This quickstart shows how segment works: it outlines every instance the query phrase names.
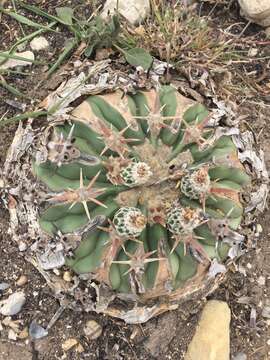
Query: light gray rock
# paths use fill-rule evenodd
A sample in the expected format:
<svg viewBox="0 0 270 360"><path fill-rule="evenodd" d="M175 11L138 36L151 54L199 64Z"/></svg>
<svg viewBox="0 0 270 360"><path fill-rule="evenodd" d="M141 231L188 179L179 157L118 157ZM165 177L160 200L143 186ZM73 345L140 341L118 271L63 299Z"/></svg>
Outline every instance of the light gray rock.
<svg viewBox="0 0 270 360"><path fill-rule="evenodd" d="M29 328L29 334L31 338L36 339L40 339L48 335L48 331L34 321L32 321Z"/></svg>
<svg viewBox="0 0 270 360"><path fill-rule="evenodd" d="M49 47L49 44L46 38L41 36L40 37L36 37L30 42L30 46L33 51L38 51L43 50Z"/></svg>
<svg viewBox="0 0 270 360"><path fill-rule="evenodd" d="M16 292L12 294L6 299L1 301L0 302L0 313L5 316L11 316L15 315L20 312L26 300L25 295L23 292Z"/></svg>
<svg viewBox="0 0 270 360"><path fill-rule="evenodd" d="M207 303L202 312L194 337L189 345L188 350L185 356L185 360L229 360L230 356L230 326L231 312L226 302L212 300Z"/></svg>
<svg viewBox="0 0 270 360"><path fill-rule="evenodd" d="M241 14L249 20L260 25L264 27L266 27L270 26L270 1L268 0L238 0L241 8Z"/></svg>
<svg viewBox="0 0 270 360"><path fill-rule="evenodd" d="M262 315L265 319L266 318L270 319L270 306L265 306L262 310Z"/></svg>
<svg viewBox="0 0 270 360"><path fill-rule="evenodd" d="M5 291L6 290L11 286L7 283L5 282L1 282L3 283L0 283L0 291Z"/></svg>
<svg viewBox="0 0 270 360"><path fill-rule="evenodd" d="M128 21L134 25L141 23L146 17L150 11L150 1L148 0L107 0L102 11L101 15L104 19L107 18L108 14L113 15L116 11L118 4L118 10L121 15L125 17Z"/></svg>

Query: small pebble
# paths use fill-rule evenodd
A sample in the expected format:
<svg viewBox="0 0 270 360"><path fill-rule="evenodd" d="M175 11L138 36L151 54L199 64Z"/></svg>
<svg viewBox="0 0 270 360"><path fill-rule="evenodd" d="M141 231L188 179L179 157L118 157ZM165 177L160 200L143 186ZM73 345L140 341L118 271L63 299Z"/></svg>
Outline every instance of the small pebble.
<svg viewBox="0 0 270 360"><path fill-rule="evenodd" d="M3 320L3 325L6 325L4 326L9 327L17 333L19 332L19 321L13 321L10 316L9 317L5 317Z"/></svg>
<svg viewBox="0 0 270 360"><path fill-rule="evenodd" d="M26 300L25 295L23 292L16 292L12 294L6 299L1 301L0 302L0 313L5 316L10 316L15 315L20 312Z"/></svg>
<svg viewBox="0 0 270 360"><path fill-rule="evenodd" d="M40 339L48 335L48 331L34 321L32 321L29 328L29 334L31 338L36 339Z"/></svg>
<svg viewBox="0 0 270 360"><path fill-rule="evenodd" d="M22 252L26 250L27 248L26 242L25 244L23 241L20 241L18 247L20 252Z"/></svg>
<svg viewBox="0 0 270 360"><path fill-rule="evenodd" d="M8 339L13 340L17 340L17 336L15 332L13 331L15 330L10 329L8 332Z"/></svg>
<svg viewBox="0 0 270 360"><path fill-rule="evenodd" d="M28 279L25 275L21 275L19 279L18 279L16 283L18 286L22 286L26 284L28 280Z"/></svg>
<svg viewBox="0 0 270 360"><path fill-rule="evenodd" d="M65 351L67 351L74 347L74 346L78 344L78 341L74 338L70 338L66 340L62 345L62 349Z"/></svg>
<svg viewBox="0 0 270 360"><path fill-rule="evenodd" d="M8 289L10 285L7 283L3 282L1 283L0 284L0 291L4 291Z"/></svg>
<svg viewBox="0 0 270 360"><path fill-rule="evenodd" d="M250 48L248 52L248 56L253 57L255 57L258 53L258 49L256 48Z"/></svg>
<svg viewBox="0 0 270 360"><path fill-rule="evenodd" d="M84 351L84 350L83 346L79 343L77 347L76 345L76 352L81 353L85 352Z"/></svg>
<svg viewBox="0 0 270 360"><path fill-rule="evenodd" d="M266 281L265 277L261 276L260 275L257 281L260 286L265 286L266 282Z"/></svg>
<svg viewBox="0 0 270 360"><path fill-rule="evenodd" d="M86 324L83 330L84 330L85 335L91 340L94 340L98 338L102 333L102 327L94 320L88 320Z"/></svg>
<svg viewBox="0 0 270 360"><path fill-rule="evenodd" d="M265 306L262 311L262 317L267 318L269 319L270 317L270 306Z"/></svg>
<svg viewBox="0 0 270 360"><path fill-rule="evenodd" d="M64 281L69 282L73 281L72 280L72 277L70 272L69 271L65 271L63 275L63 277Z"/></svg>
<svg viewBox="0 0 270 360"><path fill-rule="evenodd" d="M36 37L30 42L30 46L32 50L37 51L43 50L49 47L49 44L46 38L41 36L40 37Z"/></svg>

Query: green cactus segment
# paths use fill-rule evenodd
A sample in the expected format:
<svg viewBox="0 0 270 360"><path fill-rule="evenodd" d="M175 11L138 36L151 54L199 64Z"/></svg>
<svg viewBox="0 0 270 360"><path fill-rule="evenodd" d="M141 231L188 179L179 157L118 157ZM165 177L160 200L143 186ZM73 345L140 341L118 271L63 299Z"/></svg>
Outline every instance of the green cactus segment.
<svg viewBox="0 0 270 360"><path fill-rule="evenodd" d="M180 260L177 254L174 252L170 253L170 251L167 255L169 260L170 268L172 274L173 280L175 280L179 271L180 265Z"/></svg>
<svg viewBox="0 0 270 360"><path fill-rule="evenodd" d="M166 120L164 120L165 125L170 125L175 124L176 126L173 133L170 128L163 128L161 131L160 136L164 144L169 145L173 145L177 138L179 133L179 127L181 122L181 118L177 119L176 117L177 107L177 100L176 93L177 93L176 89L170 86L163 86L160 91L160 105L162 114Z"/></svg>
<svg viewBox="0 0 270 360"><path fill-rule="evenodd" d="M197 263L195 259L188 253L187 252L185 253L184 245L185 244L181 243L176 247L175 251L177 254L179 258L179 269L176 278L176 282L175 286L177 287L182 284L187 280L191 278L196 274L197 270Z"/></svg>
<svg viewBox="0 0 270 360"><path fill-rule="evenodd" d="M60 168L49 162L47 162L40 165L33 163L33 169L35 176L41 180L47 185L50 190L55 191L59 191L67 189L78 189L80 182L80 172L82 169L84 185L86 186L89 182L91 178L99 172L100 172L97 181L101 182L100 188L106 181L106 175L102 165L100 164L92 166L88 166L83 164L78 163L68 164L69 165L63 164Z"/></svg>
<svg viewBox="0 0 270 360"><path fill-rule="evenodd" d="M119 264L114 264L118 269L120 276L121 281L120 284L117 289L119 292L126 293L130 292L130 285L128 272L130 268L131 267L127 264L122 263L121 265ZM117 257L117 259L116 261L126 262L130 260L130 259L123 249L120 249L120 251Z"/></svg>
<svg viewBox="0 0 270 360"><path fill-rule="evenodd" d="M222 136L216 141L214 145L204 150L199 149L197 144L192 144L192 145L188 147L191 152L192 155L194 160L198 163L206 162L211 161L215 162L217 160L231 154L236 154L237 150L233 142L230 137L226 136ZM226 161L225 164L227 163Z"/></svg>
<svg viewBox="0 0 270 360"><path fill-rule="evenodd" d="M33 163L33 173L49 192L41 195L40 227L51 236L62 234L81 236L81 240L71 256L66 259L66 264L77 274L90 273L98 281L104 282L117 292L142 296L142 300L177 293L178 289L183 288L183 294L187 284L200 281L203 269L209 268L212 258L222 262L227 258L230 247L224 240L230 230L238 230L243 214L243 208L240 202L240 192L251 181L237 157L237 149L229 136L216 137L216 133L207 127L208 111L202 104L195 104L187 108L190 101L183 98L173 86L162 86L157 90L139 91L135 94L127 95L119 91L101 96L90 96L72 112L70 122L58 123L46 132L47 143L44 153L48 160L41 164ZM94 225L97 216L102 216L103 222L99 227ZM223 232L218 231L219 224L226 226Z"/></svg>
<svg viewBox="0 0 270 360"><path fill-rule="evenodd" d="M164 229L160 224L156 224L148 228L148 238L147 240L149 251L153 251L157 252L152 256L157 258L158 254L158 250L159 244L160 242L165 240L167 236L166 229ZM144 276L144 284L146 289L151 289L154 287L156 280L156 276L158 272L159 265L159 261L154 261L147 264L146 269Z"/></svg>
<svg viewBox="0 0 270 360"><path fill-rule="evenodd" d="M183 117L186 122L189 123L196 122L196 124L198 124L202 122L208 115L209 113L207 109L206 109L204 105L198 103L192 106L187 110L186 111Z"/></svg>
<svg viewBox="0 0 270 360"><path fill-rule="evenodd" d="M240 203L237 203L229 199L217 196L213 196L213 198L207 198L206 203L205 213L211 217L217 218L217 219L225 217L229 219L237 219L238 222L239 217L241 217L243 213L243 209ZM182 196L180 199L180 201L183 206L187 206L195 209L202 207L198 201L189 199L188 197Z"/></svg>
<svg viewBox="0 0 270 360"><path fill-rule="evenodd" d="M212 184L212 188L215 189L225 189L239 191L242 189L242 186L234 182L229 180L225 180L221 181L219 180Z"/></svg>
<svg viewBox="0 0 270 360"><path fill-rule="evenodd" d="M43 230L51 234L57 234L58 231L60 231L64 234L76 231L81 227L86 225L89 221L83 205L77 204L71 208L70 205L61 205L49 207L45 212L43 212L40 218L40 225ZM87 204L88 205L88 209L91 215L92 219L99 215L103 215L108 217L112 217L115 212L119 207L110 197L103 202L108 208L103 208L95 205L91 203Z"/></svg>
<svg viewBox="0 0 270 360"><path fill-rule="evenodd" d="M80 259L88 255L90 255L95 248L98 240L99 234L98 230L94 232L92 232L88 233L86 237L82 239L81 243L80 244L74 252L75 257L78 259Z"/></svg>
<svg viewBox="0 0 270 360"><path fill-rule="evenodd" d="M228 257L228 253L230 249L230 246L228 244L224 243L219 243L217 247L218 254L221 261L223 261Z"/></svg>
<svg viewBox="0 0 270 360"><path fill-rule="evenodd" d="M50 190L55 191L60 191L66 188L77 189L79 186L79 179L75 180L71 179L67 179L62 176L58 175L56 170L55 167L48 163L40 165L34 164L33 165L33 171L35 176L46 184Z"/></svg>
<svg viewBox="0 0 270 360"><path fill-rule="evenodd" d="M243 213L243 209L240 203L237 203L227 198L216 196L211 197L213 198L208 198L205 205L221 214L221 216L231 218L231 219L240 217Z"/></svg>
<svg viewBox="0 0 270 360"><path fill-rule="evenodd" d="M212 181L213 180L226 180L231 181L242 186L246 185L250 182L250 178L249 177L242 169L236 168L229 168L226 166L216 166L216 167L209 169L209 175Z"/></svg>
<svg viewBox="0 0 270 360"><path fill-rule="evenodd" d="M94 114L102 120L109 123L109 125L113 125L115 129L119 131L123 130L127 128L125 132L125 137L140 140L133 143L137 144L144 140L144 135L142 130L140 126L138 126L139 130L137 132L128 128L127 129L128 124L123 117L120 112L99 96L90 96L87 100L91 107Z"/></svg>
<svg viewBox="0 0 270 360"><path fill-rule="evenodd" d="M117 290L121 285L121 275L119 267L117 264L112 264L110 268L109 276L110 284L113 290Z"/></svg>
<svg viewBox="0 0 270 360"><path fill-rule="evenodd" d="M143 131L146 136L148 135L148 131L147 116L149 112L149 107L148 105L146 95L141 92L137 92L136 94L132 95L132 100L133 100L136 107L136 115L132 115L137 117L137 122L139 123Z"/></svg>
<svg viewBox="0 0 270 360"><path fill-rule="evenodd" d="M92 272L100 266L102 262L102 257L104 250L108 245L109 247L109 237L108 233L104 232L100 232L99 236L98 237L95 249L90 254L85 256L85 257L79 259L72 265L72 269L77 273L80 274Z"/></svg>
<svg viewBox="0 0 270 360"><path fill-rule="evenodd" d="M74 140L74 146L78 148L82 152L91 155L99 155L103 150L105 145L101 138L100 138L99 134L92 130L89 126L84 123L80 121L76 121L73 134ZM57 130L58 134L62 133L66 138L70 132L72 124L66 124L64 125L58 125Z"/></svg>
<svg viewBox="0 0 270 360"><path fill-rule="evenodd" d="M195 229L194 230L195 235L199 238L199 242L202 244L208 245L211 246L215 246L216 244L216 238L209 228L207 224L202 224L204 225L201 225Z"/></svg>
<svg viewBox="0 0 270 360"><path fill-rule="evenodd" d="M207 119L208 114L208 110L204 106L200 104L196 104L192 106L184 113L181 126L181 130L177 139L173 147L173 150L170 156L169 161L170 161L175 157L189 145L190 145L197 141L201 141L205 135L203 122ZM193 135L197 133L200 134L200 139Z"/></svg>

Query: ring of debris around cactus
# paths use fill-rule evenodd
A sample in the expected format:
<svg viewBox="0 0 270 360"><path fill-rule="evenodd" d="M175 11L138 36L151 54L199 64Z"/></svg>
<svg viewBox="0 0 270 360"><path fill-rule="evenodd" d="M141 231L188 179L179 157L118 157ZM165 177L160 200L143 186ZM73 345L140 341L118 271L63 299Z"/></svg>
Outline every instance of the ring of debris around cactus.
<svg viewBox="0 0 270 360"><path fill-rule="evenodd" d="M118 91L108 94L90 96L74 109L68 121L58 122L49 127L46 146L48 154L46 161L33 163L33 170L38 179L47 186L46 207L40 216L40 226L48 235L75 234L84 229L81 241L66 258L66 265L78 274L91 274L93 280L106 284L120 294L132 294L142 301L160 297L177 300L202 284L213 259L220 263L226 260L232 243L231 239L237 238L243 212L239 194L250 180L238 158L236 148L230 136L216 136L214 128L209 125L209 112L204 106L183 97L171 86L162 86L159 88L128 95Z"/></svg>

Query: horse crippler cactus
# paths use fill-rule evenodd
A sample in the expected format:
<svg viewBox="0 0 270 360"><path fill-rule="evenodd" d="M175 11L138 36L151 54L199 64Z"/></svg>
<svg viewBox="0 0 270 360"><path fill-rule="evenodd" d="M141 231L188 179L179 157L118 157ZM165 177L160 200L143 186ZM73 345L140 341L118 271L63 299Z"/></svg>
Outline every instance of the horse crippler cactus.
<svg viewBox="0 0 270 360"><path fill-rule="evenodd" d="M40 225L45 232L53 236L60 234L83 234L80 243L74 245L73 253L66 257L66 264L77 274L90 273L93 279L108 285L117 292L132 294L143 301L162 296L176 299L185 294L187 288L204 281L212 260L225 261L233 239L239 235L236 231L241 222L243 209L239 199L240 190L250 181L237 156L237 150L229 136L218 136L214 128L209 125L209 114L205 107L184 98L172 86L162 86L157 90L141 91L133 95L126 95L119 91L109 94L89 97L73 110L68 121L55 123L48 128L46 161L33 162L34 173L49 189L45 199L45 210L41 212Z"/></svg>

